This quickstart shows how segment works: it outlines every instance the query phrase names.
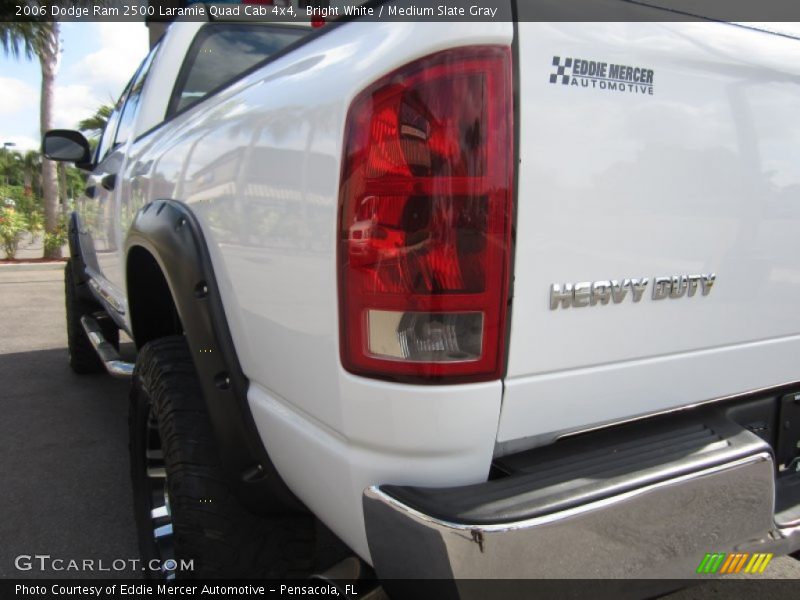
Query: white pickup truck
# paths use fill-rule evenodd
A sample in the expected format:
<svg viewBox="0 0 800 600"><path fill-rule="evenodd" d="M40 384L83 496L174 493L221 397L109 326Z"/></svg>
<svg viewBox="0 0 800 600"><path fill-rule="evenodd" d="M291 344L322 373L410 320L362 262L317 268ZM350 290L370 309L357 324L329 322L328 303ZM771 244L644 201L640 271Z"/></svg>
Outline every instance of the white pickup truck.
<svg viewBox="0 0 800 600"><path fill-rule="evenodd" d="M131 467L142 553L146 557L194 559L192 576L300 576L321 569L323 538L339 539L382 578L704 577L706 554L790 554L800 549L800 201L800 43L790 35L722 22L667 22L653 14L652 22L365 22L353 18L317 29L235 22L174 22L122 94L94 156L80 133L54 130L43 139L46 155L91 169L88 192L71 222L66 287L70 359L74 370L131 376ZM118 356L119 329L127 332L138 350L135 367Z"/></svg>

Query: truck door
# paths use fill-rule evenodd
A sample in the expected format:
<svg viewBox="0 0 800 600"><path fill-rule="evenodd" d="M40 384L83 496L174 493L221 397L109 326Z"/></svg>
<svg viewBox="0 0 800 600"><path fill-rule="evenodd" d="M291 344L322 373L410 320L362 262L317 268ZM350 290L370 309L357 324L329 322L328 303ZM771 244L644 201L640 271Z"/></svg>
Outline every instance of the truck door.
<svg viewBox="0 0 800 600"><path fill-rule="evenodd" d="M120 210L118 177L122 174L126 160L126 151L132 141L133 126L143 87L158 46L146 57L118 101L108 121L95 155L96 166L88 178L85 196L79 205L81 247L93 279L100 287L100 292L116 320L123 320L126 311L124 295L124 275L121 266L124 240L120 225Z"/></svg>

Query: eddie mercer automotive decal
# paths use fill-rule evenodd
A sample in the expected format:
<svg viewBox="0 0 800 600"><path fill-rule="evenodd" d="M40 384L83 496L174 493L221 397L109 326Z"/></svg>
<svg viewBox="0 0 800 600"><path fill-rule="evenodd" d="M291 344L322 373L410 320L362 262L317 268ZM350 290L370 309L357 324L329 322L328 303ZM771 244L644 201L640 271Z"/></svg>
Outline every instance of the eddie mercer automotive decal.
<svg viewBox="0 0 800 600"><path fill-rule="evenodd" d="M628 93L654 95L654 71L648 68L570 57L553 56L552 65L555 71L549 75L549 83L558 85L583 88L590 88L621 93Z"/></svg>

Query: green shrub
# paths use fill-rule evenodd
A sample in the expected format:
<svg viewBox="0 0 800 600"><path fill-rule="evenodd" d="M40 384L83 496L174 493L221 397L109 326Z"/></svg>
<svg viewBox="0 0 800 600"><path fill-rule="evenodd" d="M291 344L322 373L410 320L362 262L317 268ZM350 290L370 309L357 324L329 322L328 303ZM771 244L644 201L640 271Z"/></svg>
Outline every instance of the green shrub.
<svg viewBox="0 0 800 600"><path fill-rule="evenodd" d="M66 235L59 232L49 233L45 232L43 244L44 248L44 255L47 257L57 258L61 256L61 250L67 240Z"/></svg>
<svg viewBox="0 0 800 600"><path fill-rule="evenodd" d="M44 219L41 211L35 210L27 215L28 230L31 235L35 237L43 228Z"/></svg>
<svg viewBox="0 0 800 600"><path fill-rule="evenodd" d="M12 206L0 206L0 240L7 259L14 259L22 237L27 230L28 225L25 217Z"/></svg>
<svg viewBox="0 0 800 600"><path fill-rule="evenodd" d="M68 237L68 232L66 220L62 215L59 220L56 230L51 233L46 232L44 236L44 255L47 257L60 257L62 247L67 243Z"/></svg>
<svg viewBox="0 0 800 600"><path fill-rule="evenodd" d="M23 186L0 184L0 201L4 204L8 204L8 200L12 200L17 207L26 202L27 197L26 197Z"/></svg>
<svg viewBox="0 0 800 600"><path fill-rule="evenodd" d="M24 217L27 223L27 230L33 237L42 230L44 221L43 212L43 204L41 199L33 194L25 192L24 186L0 185L0 202L7 205L11 204L9 200L13 202L14 209Z"/></svg>

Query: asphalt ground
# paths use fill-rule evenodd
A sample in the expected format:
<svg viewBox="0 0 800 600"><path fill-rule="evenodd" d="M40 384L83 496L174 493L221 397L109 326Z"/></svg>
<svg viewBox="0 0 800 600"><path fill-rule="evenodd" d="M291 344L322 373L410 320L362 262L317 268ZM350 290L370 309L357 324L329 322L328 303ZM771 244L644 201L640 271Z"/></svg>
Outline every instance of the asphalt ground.
<svg viewBox="0 0 800 600"><path fill-rule="evenodd" d="M132 513L127 446L127 405L128 383L103 375L77 376L68 368L63 300L63 266L0 265L0 578L141 576L135 569L97 571L100 562L109 569L115 560L129 561L139 559ZM773 560L760 579L779 579L783 582L749 581L746 597L786 598L798 590L795 579L800 579L800 562L784 556ZM67 560L93 560L95 571L16 570L14 561L22 555L44 555ZM672 600L742 597L728 582L715 581L672 594Z"/></svg>
<svg viewBox="0 0 800 600"><path fill-rule="evenodd" d="M14 560L20 555L49 555L54 558L98 560L137 559L138 554L132 510L127 447L127 383L104 375L77 376L68 368L63 297L63 266L46 269L0 265L0 452L0 577L82 577L86 574L74 571L17 571ZM133 574L129 572L98 571L96 577Z"/></svg>

